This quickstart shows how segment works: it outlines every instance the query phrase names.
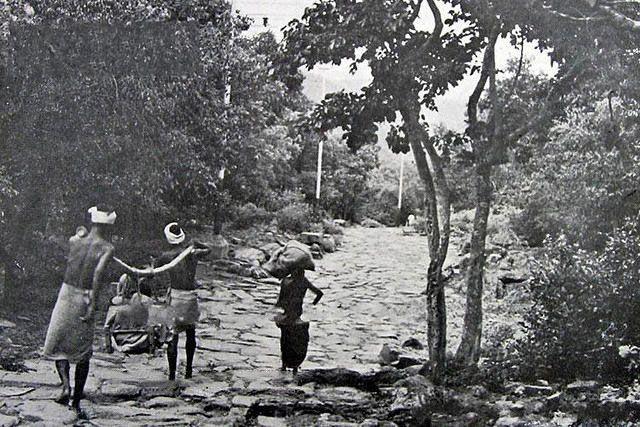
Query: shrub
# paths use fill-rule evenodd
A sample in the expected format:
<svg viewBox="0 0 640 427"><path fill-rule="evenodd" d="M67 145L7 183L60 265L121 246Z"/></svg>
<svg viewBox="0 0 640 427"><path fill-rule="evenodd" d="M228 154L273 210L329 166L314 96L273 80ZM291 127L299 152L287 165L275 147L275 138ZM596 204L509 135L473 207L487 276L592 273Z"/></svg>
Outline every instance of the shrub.
<svg viewBox="0 0 640 427"><path fill-rule="evenodd" d="M522 238L532 247L540 247L547 236L557 234L560 226L551 214L547 213L542 202L538 201L532 201L519 213L512 216L510 220L512 228L517 235Z"/></svg>
<svg viewBox="0 0 640 427"><path fill-rule="evenodd" d="M273 215L265 210L264 208L258 207L252 203L248 203L235 209L235 217L233 221L234 226L240 229L247 228L255 224L263 224L269 222Z"/></svg>
<svg viewBox="0 0 640 427"><path fill-rule="evenodd" d="M314 217L312 210L309 206L303 203L294 203L279 210L276 214L278 228L282 231L296 232L297 233L309 230Z"/></svg>
<svg viewBox="0 0 640 427"><path fill-rule="evenodd" d="M273 193L271 197L268 198L267 209L274 212L284 208L292 204L299 203L304 203L305 197L303 193L297 191L286 190L279 193Z"/></svg>
<svg viewBox="0 0 640 427"><path fill-rule="evenodd" d="M344 232L342 228L334 223L334 222L329 220L325 220L322 222L323 230L322 230L325 234L340 235L344 234Z"/></svg>
<svg viewBox="0 0 640 427"><path fill-rule="evenodd" d="M637 284L640 280L640 260L636 257L640 250L640 235L635 221L628 221L625 225L610 234L605 248L600 251L585 251L577 244L569 244L564 236L550 242L548 248L534 268L534 279L531 286L533 306L525 318L528 335L519 345L523 354L528 354L529 374L551 378L601 375L606 378L624 379L632 378L628 369L638 369L622 358L621 348L637 343L640 339L640 290Z"/></svg>

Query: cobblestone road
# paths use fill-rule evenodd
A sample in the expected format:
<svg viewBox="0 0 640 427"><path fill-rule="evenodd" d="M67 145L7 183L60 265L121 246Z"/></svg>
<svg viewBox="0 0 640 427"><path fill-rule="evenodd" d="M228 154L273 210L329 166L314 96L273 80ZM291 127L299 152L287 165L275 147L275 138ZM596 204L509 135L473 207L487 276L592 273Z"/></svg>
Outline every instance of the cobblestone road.
<svg viewBox="0 0 640 427"><path fill-rule="evenodd" d="M170 383L165 381L167 369L163 350L154 357L143 355L135 356L109 355L96 350L86 390L88 399L83 403L93 425L230 425L237 421L261 425L283 425L308 422L283 417L292 415L282 408L307 407L317 415L307 421L315 423L318 413L340 411L372 404L371 396L353 388L320 388L311 383L300 388L292 383L292 374L279 372L279 331L272 320L279 286L234 278L222 278L207 265L201 265L198 278L202 286L198 293L203 314L198 329L198 347L194 367L194 379ZM404 237L399 229L373 229L349 228L339 251L318 262L317 272L308 273L308 278L326 293L318 306L311 306L312 296L307 297L303 318L311 321L309 354L301 369L340 367L363 371L376 367L377 355L384 342L399 342L411 336L425 342L424 297L420 295L425 286L424 273L426 247L424 238L414 235ZM74 423L74 413L50 400L58 393L58 379L51 363L44 360L31 360L26 363L33 371L26 373L0 372L0 425L23 424L59 425ZM264 409L261 414L250 414L257 399L274 401L273 410ZM181 348L179 355L179 379L184 375L184 352Z"/></svg>

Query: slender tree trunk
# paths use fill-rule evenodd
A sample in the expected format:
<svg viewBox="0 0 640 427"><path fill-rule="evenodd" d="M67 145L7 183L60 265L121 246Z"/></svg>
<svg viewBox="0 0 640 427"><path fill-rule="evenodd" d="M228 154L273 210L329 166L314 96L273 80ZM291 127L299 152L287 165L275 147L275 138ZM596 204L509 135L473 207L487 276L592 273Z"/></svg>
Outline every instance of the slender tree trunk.
<svg viewBox="0 0 640 427"><path fill-rule="evenodd" d="M418 171L425 188L427 210L433 224L428 234L429 263L427 270L427 331L429 355L429 362L432 378L437 382L442 381L446 368L446 309L442 268L447 252L449 237L449 203L448 189L438 156L432 163L436 171L435 178L432 174L424 147L429 147L428 136L419 121L420 106L417 102L403 109L402 112L408 139L415 159ZM439 204L444 201L438 195L444 195L445 209L439 209ZM441 223L442 212L446 212L446 218ZM426 150L431 152L432 147Z"/></svg>
<svg viewBox="0 0 640 427"><path fill-rule="evenodd" d="M456 358L459 363L468 366L477 364L480 356L482 332L482 303L485 257L485 246L492 193L491 174L493 158L500 139L500 129L501 111L497 96L495 58L495 46L499 32L500 25L497 21L492 30L484 56L480 80L469 101L468 112L469 125L474 136L474 151L476 159L476 207L473 228L470 245L470 256L466 279L467 283L467 297L462 338L456 353ZM475 131L477 123L477 104L488 78L490 82L490 96L492 107L492 121L493 127L490 135L484 135Z"/></svg>
<svg viewBox="0 0 640 427"><path fill-rule="evenodd" d="M470 256L466 279L467 283L467 296L462 339L455 358L467 365L477 364L480 355L483 314L482 303L485 255L485 244L492 191L491 180L491 165L481 164L476 167L476 209L470 247Z"/></svg>

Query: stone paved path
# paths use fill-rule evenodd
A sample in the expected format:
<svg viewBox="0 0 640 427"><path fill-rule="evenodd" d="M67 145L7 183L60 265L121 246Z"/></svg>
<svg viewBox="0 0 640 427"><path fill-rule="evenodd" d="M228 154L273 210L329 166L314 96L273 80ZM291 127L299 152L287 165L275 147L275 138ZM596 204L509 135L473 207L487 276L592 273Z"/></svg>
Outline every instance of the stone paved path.
<svg viewBox="0 0 640 427"><path fill-rule="evenodd" d="M316 423L319 413L348 413L374 404L370 395L351 388L321 388L311 384L300 387L292 384L292 373L279 373L279 331L271 319L276 312L273 307L278 293L277 285L221 278L208 266L200 265L199 280L202 286L198 293L203 314L198 330L199 339L192 380L181 379L173 384L166 381L166 363L163 349L154 357L143 355L135 356L109 355L96 350L86 390L89 399L83 403L92 420L84 425L114 426L128 425L231 425L235 422L259 425L307 425ZM365 372L377 367L377 355L383 343L398 342L413 336L425 343L424 285L425 239L418 236L402 236L400 229L373 229L349 228L339 251L319 261L317 271L308 274L309 279L326 293L317 307L310 304L312 297L308 296L303 317L311 321L309 353L302 368L343 367ZM51 363L43 360L31 360L26 363L34 371L27 373L0 372L0 425L59 425L74 423L74 413L51 401L58 391L58 379ZM290 418L294 408L309 408L310 418ZM183 376L184 349L179 352L179 375ZM250 412L259 398L262 403L258 414ZM319 418L326 421L333 416L325 414Z"/></svg>

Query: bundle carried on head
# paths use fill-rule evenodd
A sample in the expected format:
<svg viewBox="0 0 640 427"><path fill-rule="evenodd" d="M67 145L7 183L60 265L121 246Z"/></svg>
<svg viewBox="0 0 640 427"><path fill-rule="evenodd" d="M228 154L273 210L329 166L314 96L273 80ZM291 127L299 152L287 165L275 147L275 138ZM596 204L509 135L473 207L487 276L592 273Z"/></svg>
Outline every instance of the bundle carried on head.
<svg viewBox="0 0 640 427"><path fill-rule="evenodd" d="M283 278L291 274L297 270L315 270L315 267L310 250L307 246L295 240L291 240L283 247L274 252L270 259L262 266L265 271L277 278Z"/></svg>

